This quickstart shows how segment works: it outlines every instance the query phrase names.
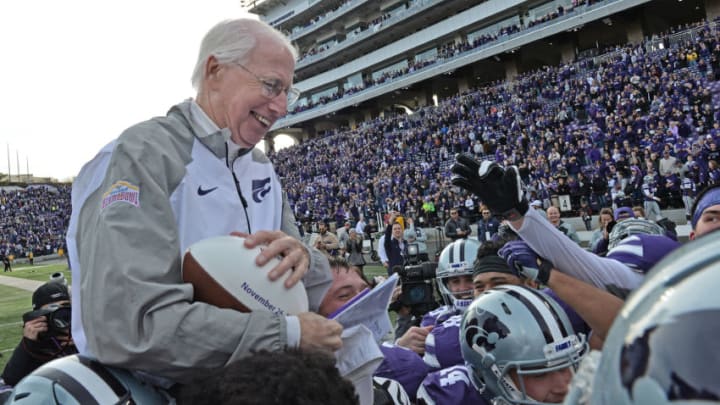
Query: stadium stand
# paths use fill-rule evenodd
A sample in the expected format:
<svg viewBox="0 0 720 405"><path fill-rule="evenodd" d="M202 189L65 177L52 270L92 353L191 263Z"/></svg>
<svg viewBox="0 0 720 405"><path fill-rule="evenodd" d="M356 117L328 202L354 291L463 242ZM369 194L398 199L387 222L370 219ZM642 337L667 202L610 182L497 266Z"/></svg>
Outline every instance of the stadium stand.
<svg viewBox="0 0 720 405"><path fill-rule="evenodd" d="M596 213L601 206L643 205L642 183L645 175L652 175L658 186L662 208L683 208L682 196L719 180L716 144L720 129L714 102L720 85L715 78L720 69L717 24L700 22L641 43L617 48L604 55L519 75L515 81L503 81L443 100L437 107L426 107L412 115L387 115L361 123L357 128L328 131L327 135L272 154L285 183L297 217L302 221L322 220L340 223L349 218L357 220L361 212L366 218L394 209L423 218L425 224L438 225L451 207L478 207L479 201L467 202L468 196L450 186L448 169L456 152L471 152L477 156L519 166L534 198L558 205L558 196L567 195L571 199L567 215L574 216L585 205ZM428 201L434 202L435 214L424 215L423 206ZM669 165L664 167L664 151L668 152ZM623 193L613 193L616 182Z"/></svg>
<svg viewBox="0 0 720 405"><path fill-rule="evenodd" d="M31 250L35 256L54 254L65 247L65 237L67 222L71 212L70 195L71 185L32 185L23 187L0 187L0 253L6 256L11 256L17 259L26 257Z"/></svg>

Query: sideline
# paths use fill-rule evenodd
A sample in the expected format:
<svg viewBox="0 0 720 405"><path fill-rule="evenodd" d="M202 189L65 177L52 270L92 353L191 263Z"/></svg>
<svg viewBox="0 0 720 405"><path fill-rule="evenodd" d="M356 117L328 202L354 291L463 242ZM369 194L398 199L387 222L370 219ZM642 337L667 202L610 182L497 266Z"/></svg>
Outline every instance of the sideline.
<svg viewBox="0 0 720 405"><path fill-rule="evenodd" d="M0 285L2 285L22 289L30 292L34 292L40 285L44 284L44 281L39 281L7 276L0 276Z"/></svg>

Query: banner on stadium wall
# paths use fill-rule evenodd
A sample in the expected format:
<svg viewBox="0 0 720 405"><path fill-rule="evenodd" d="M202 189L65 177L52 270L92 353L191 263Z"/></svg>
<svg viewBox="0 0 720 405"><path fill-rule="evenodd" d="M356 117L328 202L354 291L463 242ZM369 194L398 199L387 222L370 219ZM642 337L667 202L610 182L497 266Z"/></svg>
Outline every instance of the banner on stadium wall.
<svg viewBox="0 0 720 405"><path fill-rule="evenodd" d="M559 207L561 212L565 212L573 210L572 209L570 197L569 195L562 195L558 196L558 201Z"/></svg>

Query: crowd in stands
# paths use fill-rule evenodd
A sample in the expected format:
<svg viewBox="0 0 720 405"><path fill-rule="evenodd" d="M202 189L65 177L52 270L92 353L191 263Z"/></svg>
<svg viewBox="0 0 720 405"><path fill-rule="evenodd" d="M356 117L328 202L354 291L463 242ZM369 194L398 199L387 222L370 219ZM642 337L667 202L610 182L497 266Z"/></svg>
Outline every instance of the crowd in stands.
<svg viewBox="0 0 720 405"><path fill-rule="evenodd" d="M540 200L546 209L557 196L570 195L572 206L571 214L598 212L601 207L641 205L648 197L646 190L659 200L660 208L683 207L683 196L691 196L703 187L720 181L719 159L720 116L715 108L720 70L720 35L715 23L702 22L682 27L687 36L675 35L681 28L647 40L664 46L651 48L645 43L617 47L611 54L554 67L547 67L440 101L439 105L423 107L411 115L387 115L363 122L353 129L339 129L287 149L269 154L279 170L298 220L342 223L361 217L370 218L393 209L417 218L422 226L443 224L451 207L461 207L465 216L476 216L480 201L450 184L449 167L456 153L466 152L507 165L517 165L529 191L531 201Z"/></svg>
<svg viewBox="0 0 720 405"><path fill-rule="evenodd" d="M581 7L588 7L600 2L593 0L575 0L567 7L560 6L555 10L533 19L523 20L500 27L494 32L487 32L482 34L474 35L472 39L466 37L459 41L454 41L438 46L436 55L428 58L409 58L405 67L389 70L377 75L365 76L362 84L341 88L329 95L325 95L312 100L308 99L297 104L289 113L296 114L337 100L343 97L377 85L381 85L387 81L413 73L426 67L484 47L498 41L505 40L511 35L539 26L561 17L572 14ZM361 32L369 30L376 31L382 28L384 22L392 16L384 15L353 31L344 41L330 41L313 46L304 51L297 64L301 64L345 42L350 41ZM410 10L414 7L421 8L427 5L421 1L411 1L406 4L405 10Z"/></svg>
<svg viewBox="0 0 720 405"><path fill-rule="evenodd" d="M71 187L67 185L28 187L26 189L9 191L0 190L0 254L17 258L27 257L31 251L35 257L55 253L60 249L65 247L65 237L68 220L71 211L70 194Z"/></svg>

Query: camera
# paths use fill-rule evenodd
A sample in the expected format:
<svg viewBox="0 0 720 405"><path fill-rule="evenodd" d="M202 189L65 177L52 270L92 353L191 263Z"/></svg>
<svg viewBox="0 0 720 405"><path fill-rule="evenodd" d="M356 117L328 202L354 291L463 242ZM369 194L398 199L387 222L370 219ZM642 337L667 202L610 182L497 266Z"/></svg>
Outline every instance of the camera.
<svg viewBox="0 0 720 405"><path fill-rule="evenodd" d="M402 293L399 300L402 305L410 307L410 311L412 315L418 317L440 306L435 298L436 287L435 282L437 263L433 262L423 262L423 263L396 268L401 281L402 287Z"/></svg>
<svg viewBox="0 0 720 405"><path fill-rule="evenodd" d="M70 334L71 318L71 306L68 302L64 304L51 304L44 308L27 312L22 315L23 323L25 323L45 315L48 327L48 330L39 335L39 337L49 337L66 336Z"/></svg>

